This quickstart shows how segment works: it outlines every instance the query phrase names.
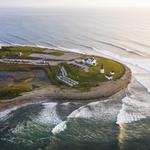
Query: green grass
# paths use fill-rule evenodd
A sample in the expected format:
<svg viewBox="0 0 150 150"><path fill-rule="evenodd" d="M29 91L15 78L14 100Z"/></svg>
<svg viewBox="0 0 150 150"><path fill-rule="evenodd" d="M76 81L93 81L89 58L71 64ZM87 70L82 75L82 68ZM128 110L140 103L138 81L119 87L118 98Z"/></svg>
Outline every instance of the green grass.
<svg viewBox="0 0 150 150"><path fill-rule="evenodd" d="M94 73L99 74L98 76L101 77L98 79L102 80L100 79L104 78L104 75L99 75L101 74L99 73L101 65L102 63L104 66L105 71L105 75L109 74L112 70L113 72L114 70L115 74L113 77L113 80L116 80L120 78L125 73L125 69L123 65L118 62L108 59L104 58L101 58L97 60L97 66L95 67L90 67L89 71Z"/></svg>
<svg viewBox="0 0 150 150"><path fill-rule="evenodd" d="M60 67L63 66L64 66L67 72L69 77L79 82L79 85L75 86L75 88L82 90L88 90L92 87L99 86L99 83L103 82L108 81L105 77L105 75L99 73L100 71L101 64L104 64L105 72L105 74L109 74L111 72L109 71L114 71L115 73L113 80L116 80L123 76L125 69L123 65L115 61L109 59L101 58L97 58L97 66L94 66L89 68L89 72L85 72L85 71L79 68L73 66L66 63L60 63L59 65L55 66L49 66L49 72L51 80L53 83L54 84L59 85L57 86L65 85L65 84L57 79L56 76L59 75L60 71Z"/></svg>
<svg viewBox="0 0 150 150"><path fill-rule="evenodd" d="M0 59L8 58L12 58L15 57L20 51L22 54L23 55L19 58L24 59L35 59L37 58L33 58L29 56L33 53L48 54L55 56L60 56L64 55L64 52L60 51L55 51L48 53L44 51L47 49L43 48L36 47L24 46L12 46L7 47L2 47L2 49L0 51Z"/></svg>
<svg viewBox="0 0 150 150"><path fill-rule="evenodd" d="M60 51L56 51L49 53L54 56L63 56L64 54L64 52Z"/></svg>
<svg viewBox="0 0 150 150"><path fill-rule="evenodd" d="M34 47L24 46L25 47L21 46L16 46L16 47L14 46L12 47L2 47L2 50L0 52L0 56L1 60L3 58L9 58L14 57L20 52L22 52L22 56L21 57L22 59L26 59L29 58L32 53L43 53L45 49L43 48Z"/></svg>
<svg viewBox="0 0 150 150"><path fill-rule="evenodd" d="M29 65L23 64L25 65L21 64L22 65L16 64L0 64L0 71L32 71L34 69L42 69L45 67L41 66Z"/></svg>
<svg viewBox="0 0 150 150"><path fill-rule="evenodd" d="M5 85L1 87L0 88L0 100L9 99L15 98L16 97L20 95L22 94L20 93L32 91L32 85L29 80L29 78L27 81L27 79L23 81L18 84L13 83L6 85Z"/></svg>
<svg viewBox="0 0 150 150"><path fill-rule="evenodd" d="M22 71L29 71L27 72L34 70L41 70L45 71L45 72L48 76L49 79L52 80L52 74L50 70L49 66L43 66L37 65L39 66L34 65L20 64L0 64L0 71L15 71L15 72L19 71L17 72Z"/></svg>
<svg viewBox="0 0 150 150"><path fill-rule="evenodd" d="M32 76L29 76L22 78L15 83L14 82L0 86L0 100L9 99L11 99L20 95L22 94L20 93L28 92L33 90L32 83L33 78ZM48 67L41 66L29 65L25 65L9 64L0 64L0 71L13 71L17 72L21 71L25 71L29 72L33 70L39 70L43 69L47 74Z"/></svg>

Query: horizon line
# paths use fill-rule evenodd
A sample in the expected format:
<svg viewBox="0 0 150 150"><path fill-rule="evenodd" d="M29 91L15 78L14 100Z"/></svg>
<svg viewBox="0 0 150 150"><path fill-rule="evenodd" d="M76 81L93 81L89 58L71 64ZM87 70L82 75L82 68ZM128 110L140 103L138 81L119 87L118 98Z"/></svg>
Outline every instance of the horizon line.
<svg viewBox="0 0 150 150"><path fill-rule="evenodd" d="M150 6L23 6L19 5L21 6L0 6L0 8L150 8Z"/></svg>

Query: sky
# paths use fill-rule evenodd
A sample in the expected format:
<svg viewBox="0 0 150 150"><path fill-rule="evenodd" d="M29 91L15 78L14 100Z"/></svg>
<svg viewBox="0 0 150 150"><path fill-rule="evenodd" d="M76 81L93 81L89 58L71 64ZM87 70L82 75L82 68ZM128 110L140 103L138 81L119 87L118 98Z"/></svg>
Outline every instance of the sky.
<svg viewBox="0 0 150 150"><path fill-rule="evenodd" d="M0 0L0 7L96 7L94 6L99 7L150 7L150 0Z"/></svg>

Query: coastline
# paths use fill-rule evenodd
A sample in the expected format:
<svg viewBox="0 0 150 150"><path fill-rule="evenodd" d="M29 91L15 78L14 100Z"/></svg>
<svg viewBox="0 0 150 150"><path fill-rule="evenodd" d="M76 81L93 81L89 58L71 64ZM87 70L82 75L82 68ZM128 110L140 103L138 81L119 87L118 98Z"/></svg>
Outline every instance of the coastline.
<svg viewBox="0 0 150 150"><path fill-rule="evenodd" d="M122 90L125 90L130 82L131 80L131 71L128 67L124 65L125 69L125 74L119 79L115 81L110 81L102 83L100 83L98 87L92 87L90 91L84 92L79 91L74 89L59 89L61 88L54 86L56 85L51 85L45 88L30 92L23 94L23 95L10 100L5 100L5 102L0 102L0 112L4 111L13 107L23 105L29 103L41 102L45 101L49 99L52 99L60 101L70 101L68 102L77 101L82 101L84 102L90 100L94 101L94 100L98 99L102 99L110 97Z"/></svg>

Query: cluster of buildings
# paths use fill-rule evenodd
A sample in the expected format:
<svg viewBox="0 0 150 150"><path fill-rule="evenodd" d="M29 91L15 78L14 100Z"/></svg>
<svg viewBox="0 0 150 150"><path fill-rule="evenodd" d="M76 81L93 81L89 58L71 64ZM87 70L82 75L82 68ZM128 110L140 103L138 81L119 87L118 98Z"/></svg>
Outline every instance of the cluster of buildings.
<svg viewBox="0 0 150 150"><path fill-rule="evenodd" d="M95 58L93 57L89 58L81 59L70 62L68 63L71 64L82 69L87 72L88 72L88 68L91 66L96 66L97 64L97 62Z"/></svg>
<svg viewBox="0 0 150 150"><path fill-rule="evenodd" d="M108 73L110 74L105 75L105 78L109 80L112 80L114 75L116 74L114 73L116 72L112 71L110 72ZM105 72L104 65L102 63L100 70L100 74L105 74Z"/></svg>
<svg viewBox="0 0 150 150"><path fill-rule="evenodd" d="M83 64L90 66L96 66L97 61L96 60L94 57L90 57L92 58L87 58L81 61Z"/></svg>
<svg viewBox="0 0 150 150"><path fill-rule="evenodd" d="M77 60L71 63L73 65L77 67L81 67L80 68L85 70L86 69L90 66L96 66L97 64L97 62L95 58L93 56L92 58L88 58L81 60ZM57 76L58 79L67 84L71 86L74 86L79 84L78 82L68 77L68 75L64 67L62 66L60 70L60 72L61 72L59 76ZM105 69L103 64L101 64L100 70L100 74L103 74L104 75L106 79L111 80L112 80L115 74L115 72L113 71L109 72L109 74L106 74Z"/></svg>
<svg viewBox="0 0 150 150"><path fill-rule="evenodd" d="M93 57L89 58L88 58L76 60L73 62L71 62L80 67L84 67L82 68L92 66L96 66L97 62L95 58Z"/></svg>

